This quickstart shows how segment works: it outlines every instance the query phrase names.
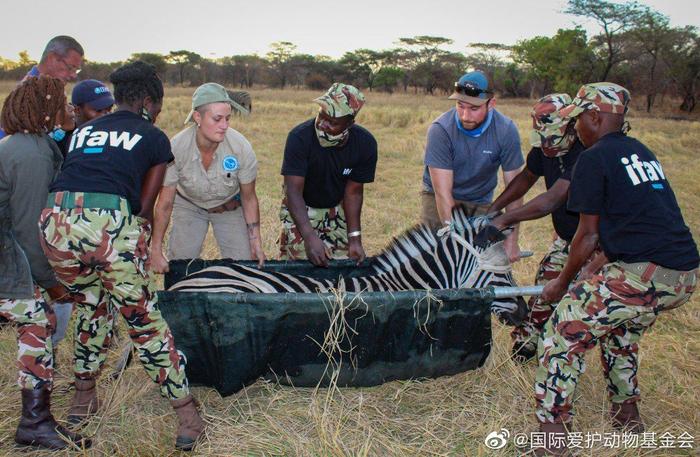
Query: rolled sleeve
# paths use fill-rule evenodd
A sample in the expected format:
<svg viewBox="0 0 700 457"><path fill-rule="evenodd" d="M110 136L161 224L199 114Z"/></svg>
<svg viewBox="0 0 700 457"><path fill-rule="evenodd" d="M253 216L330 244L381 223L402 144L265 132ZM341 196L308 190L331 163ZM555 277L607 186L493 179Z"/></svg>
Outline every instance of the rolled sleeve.
<svg viewBox="0 0 700 457"><path fill-rule="evenodd" d="M248 184L252 182L257 178L258 162L254 151L251 145L247 140L242 140L242 149L240 169L238 176L239 182L242 184Z"/></svg>

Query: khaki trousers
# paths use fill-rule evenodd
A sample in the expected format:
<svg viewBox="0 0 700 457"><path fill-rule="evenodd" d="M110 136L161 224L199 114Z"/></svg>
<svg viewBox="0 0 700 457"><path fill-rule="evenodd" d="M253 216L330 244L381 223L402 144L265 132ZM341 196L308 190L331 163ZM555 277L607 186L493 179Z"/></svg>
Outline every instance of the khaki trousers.
<svg viewBox="0 0 700 457"><path fill-rule="evenodd" d="M173 206L172 219L172 226L168 246L168 258L172 260L177 259L191 259L200 257L204 241L210 224L211 224L222 258L229 258L237 260L251 260L250 246L242 206L232 211L227 211L220 213L209 213L180 197L176 194Z"/></svg>

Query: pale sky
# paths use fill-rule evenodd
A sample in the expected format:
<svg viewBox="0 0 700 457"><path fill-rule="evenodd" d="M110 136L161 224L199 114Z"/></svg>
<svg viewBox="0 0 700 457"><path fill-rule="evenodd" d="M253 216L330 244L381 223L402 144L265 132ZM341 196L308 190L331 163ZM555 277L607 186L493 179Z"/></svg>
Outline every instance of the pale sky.
<svg viewBox="0 0 700 457"><path fill-rule="evenodd" d="M28 50L31 57L37 60L49 38L61 34L71 35L84 46L88 60L104 62L123 60L135 52L155 52L166 54L172 50L187 49L209 58L252 53L265 54L273 41L290 41L298 46L297 52L340 57L344 52L362 48L379 50L393 47L399 38L420 35L441 36L455 40L450 50L464 52L469 42L496 42L509 44L538 35L552 36L560 28L569 28L580 22L590 33L599 31L593 23L562 13L566 0L451 0L406 0L402 1L370 0L327 1L319 0L202 0L128 0L98 1L12 0L3 6L0 30L0 56L16 60L19 51ZM669 16L673 26L700 25L700 0L643 0L642 2Z"/></svg>

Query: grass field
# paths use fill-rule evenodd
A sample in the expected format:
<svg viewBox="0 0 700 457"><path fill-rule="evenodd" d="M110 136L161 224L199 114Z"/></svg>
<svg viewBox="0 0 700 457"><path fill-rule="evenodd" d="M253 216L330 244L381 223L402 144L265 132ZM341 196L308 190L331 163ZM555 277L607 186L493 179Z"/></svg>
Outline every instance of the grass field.
<svg viewBox="0 0 700 457"><path fill-rule="evenodd" d="M490 359L482 369L434 380L393 382L379 387L333 391L286 387L260 381L232 396L222 399L213 389L194 387L209 426L207 438L194 454L212 456L466 456L519 455L512 441L503 449L494 452L483 445L487 433L504 428L515 434L535 431L533 388L535 365L519 366L509 359L509 329L494 321L494 347ZM377 137L380 152L376 182L365 187L363 238L368 255L376 253L389 239L417 221L425 135L429 122L452 105L440 96L367 94L368 102L357 120ZM640 409L650 432L678 436L684 431L695 437L694 449L629 449L596 447L581 450L579 454L604 457L647 455L698 455L700 436L700 295L680 309L663 315L641 342L640 382L643 398ZM117 383L104 376L99 381L100 396L105 404L100 415L85 428L94 437L95 447L85 455L98 456L127 455L151 456L170 455L175 436L176 416L136 362ZM268 257L276 257L275 241L280 229L277 215L281 194L280 160L287 132L298 123L313 116L317 108L311 101L317 92L264 90L253 90L253 115L232 120L232 125L252 142L260 163L258 184L264 245ZM646 143L657 155L675 191L686 220L697 240L700 236L699 123L633 115L631 134ZM19 417L20 399L15 383L15 331L5 327L0 332L0 455L44 455L13 450L13 434ZM597 349L589 353L588 368L577 393L575 428L581 432L612 432L607 416L608 406ZM534 250L535 256L514 265L519 284L530 284L538 263L551 241L551 222L547 219L522 224L520 248ZM71 341L65 340L59 348L59 367L53 399L53 411L59 420L65 418L71 395ZM169 88L159 125L170 137L179 131L189 108L192 89ZM531 100L503 100L497 108L516 121L526 150ZM218 253L213 239L208 239L203 257L216 257ZM12 86L6 83L0 87L3 97ZM539 183L529 197L544 189ZM110 354L109 372L117 354Z"/></svg>

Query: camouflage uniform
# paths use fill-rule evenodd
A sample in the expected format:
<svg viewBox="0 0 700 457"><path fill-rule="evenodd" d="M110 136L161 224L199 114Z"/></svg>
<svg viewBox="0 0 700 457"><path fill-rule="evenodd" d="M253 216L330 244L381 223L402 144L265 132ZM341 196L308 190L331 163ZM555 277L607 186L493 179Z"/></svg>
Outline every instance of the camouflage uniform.
<svg viewBox="0 0 700 457"><path fill-rule="evenodd" d="M333 258L340 259L347 258L348 243L346 222L342 205L327 209L307 207L307 213L312 227L318 236L331 251ZM284 198L279 215L283 227L278 242L280 249L280 260L306 259L304 240L295 223L286 205L286 200Z"/></svg>
<svg viewBox="0 0 700 457"><path fill-rule="evenodd" d="M537 346L539 337L545 324L550 317L555 308L558 303L545 303L537 296L532 296L528 302L529 313L528 318L521 325L514 328L511 333L514 343L530 346L534 350ZM557 238L550 247L548 252L540 263L535 278L535 285L544 285L551 280L557 278L564 267L568 258L570 244L561 238Z"/></svg>
<svg viewBox="0 0 700 457"><path fill-rule="evenodd" d="M664 251L638 252L630 251L630 246L654 242L654 236L665 249L678 248L674 253L678 265L685 265L691 271L663 268L649 261L637 260L632 263L617 261L607 264L598 275L584 281L575 281L560 301L544 328L538 347L539 364L535 382L536 416L541 423L569 423L573 415L573 400L579 376L585 371L585 352L600 343L609 399L615 404L635 404L640 396L637 380L638 362L638 344L642 336L654 323L659 313L681 306L688 301L697 284L698 253L689 230L684 223L670 186L665 180L652 181L646 175L647 187L635 187L634 178L619 163L625 164L626 155L618 163L621 148L649 158L656 157L636 140L625 138L624 131L609 133L596 141L606 141L605 146L591 145L579 160L569 193L568 208L587 214L598 214L609 232L599 232L601 246L608 258L614 257L617 249L634 258L655 257L674 263ZM572 104L560 110L562 116L573 118L588 110L623 115L627 112L630 96L626 89L613 83L601 82L582 86ZM649 213L663 205L679 226L676 230L652 226L653 222L638 213L624 212L646 198L650 199ZM624 201L612 199L627 190ZM631 242L629 233L636 233L641 239ZM660 192L653 199L651 192ZM647 226L649 234L641 233ZM628 189L640 191L632 194ZM629 229L621 233L623 226Z"/></svg>
<svg viewBox="0 0 700 457"><path fill-rule="evenodd" d="M173 337L157 306L157 298L153 291L145 266L151 229L145 220L131 214L126 199L119 199L119 209L102 209L82 208L83 193L75 192L75 208L62 208L59 203L43 211L40 220L40 228L43 236L42 246L59 279L76 298L76 325L74 367L76 378L87 379L96 377L105 361L105 342L111 335L112 317L106 304L107 297L126 320L131 338L147 373L160 387L162 395L172 400L182 399L189 395L184 358L175 348ZM60 203L63 192L57 192L55 201Z"/></svg>
<svg viewBox="0 0 700 457"><path fill-rule="evenodd" d="M586 281L576 282L562 299L545 325L538 347L539 366L536 373L535 390L537 407L536 414L540 422L569 422L573 414L572 405L578 378L585 371L585 352L600 342L604 372L607 380L609 398L613 403L635 402L640 396L637 381L638 359L638 343L643 333L653 325L659 312L678 307L687 302L696 286L697 278L696 270L682 274L674 284L664 284L657 280L646 278L625 269L624 263L612 263L605 266L601 274Z"/></svg>
<svg viewBox="0 0 700 457"><path fill-rule="evenodd" d="M53 346L50 337L55 327L55 315L44 299L39 287L35 285L33 298L23 299L0 299L0 316L10 321L14 321L18 328L18 355L17 359L19 371L18 384L23 389L40 389L46 387L51 388L53 379Z"/></svg>

